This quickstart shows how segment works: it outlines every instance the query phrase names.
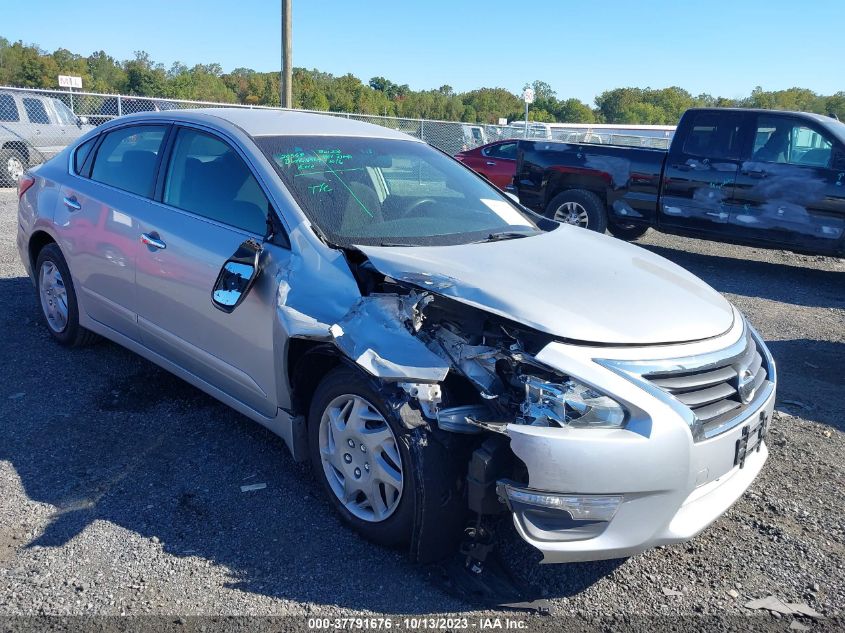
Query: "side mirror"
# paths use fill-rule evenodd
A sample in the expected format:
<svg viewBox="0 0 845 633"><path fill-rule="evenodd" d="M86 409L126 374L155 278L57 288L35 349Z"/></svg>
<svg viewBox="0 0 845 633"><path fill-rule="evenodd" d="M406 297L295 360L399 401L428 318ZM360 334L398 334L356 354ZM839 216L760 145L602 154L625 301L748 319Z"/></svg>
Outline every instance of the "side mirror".
<svg viewBox="0 0 845 633"><path fill-rule="evenodd" d="M77 121L79 126L86 125L89 123L88 117L86 116L80 116L82 117L78 117Z"/></svg>
<svg viewBox="0 0 845 633"><path fill-rule="evenodd" d="M263 249L261 245L252 238L242 243L237 250L226 262L223 266L214 285L212 292L212 302L215 307L227 313L231 313L244 299L253 285L259 274L259 257Z"/></svg>

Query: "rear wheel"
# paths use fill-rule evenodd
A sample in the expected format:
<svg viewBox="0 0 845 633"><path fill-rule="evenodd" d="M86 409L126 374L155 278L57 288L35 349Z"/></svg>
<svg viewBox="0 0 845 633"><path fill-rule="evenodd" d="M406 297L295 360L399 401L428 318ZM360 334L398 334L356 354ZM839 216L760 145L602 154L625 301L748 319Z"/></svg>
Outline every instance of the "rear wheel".
<svg viewBox="0 0 845 633"><path fill-rule="evenodd" d="M0 149L0 184L8 186L13 186L17 184L18 179L22 176L26 169L26 161L18 150L11 148Z"/></svg>
<svg viewBox="0 0 845 633"><path fill-rule="evenodd" d="M38 256L35 267L36 285L43 316L53 338L61 344L70 347L86 345L98 340L97 335L79 325L79 315L77 299L69 270L60 249L54 242L43 247Z"/></svg>
<svg viewBox="0 0 845 633"><path fill-rule="evenodd" d="M546 210L547 217L562 223L574 225L601 233L607 229L607 214L604 203L595 193L589 191L575 189L565 191L555 196L550 202Z"/></svg>
<svg viewBox="0 0 845 633"><path fill-rule="evenodd" d="M649 230L648 226L628 224L622 224L610 223L608 227L609 232L616 237L628 241L636 239L644 235Z"/></svg>

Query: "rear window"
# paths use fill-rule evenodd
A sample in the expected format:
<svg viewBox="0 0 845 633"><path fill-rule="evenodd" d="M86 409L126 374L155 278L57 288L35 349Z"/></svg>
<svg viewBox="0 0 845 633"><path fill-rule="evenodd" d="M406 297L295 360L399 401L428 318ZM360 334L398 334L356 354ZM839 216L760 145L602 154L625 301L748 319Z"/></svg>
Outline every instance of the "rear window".
<svg viewBox="0 0 845 633"><path fill-rule="evenodd" d="M742 121L742 115L738 113L699 112L692 115L693 119L683 147L684 154L710 158L739 158L740 132Z"/></svg>
<svg viewBox="0 0 845 633"><path fill-rule="evenodd" d="M149 197L154 183L159 154L166 130L165 126L149 126L128 127L119 129L106 135L97 152L90 179L139 195Z"/></svg>
<svg viewBox="0 0 845 633"><path fill-rule="evenodd" d="M74 155L74 170L77 174L82 175L81 171L85 161L93 148L97 138L95 137L84 143L77 148Z"/></svg>

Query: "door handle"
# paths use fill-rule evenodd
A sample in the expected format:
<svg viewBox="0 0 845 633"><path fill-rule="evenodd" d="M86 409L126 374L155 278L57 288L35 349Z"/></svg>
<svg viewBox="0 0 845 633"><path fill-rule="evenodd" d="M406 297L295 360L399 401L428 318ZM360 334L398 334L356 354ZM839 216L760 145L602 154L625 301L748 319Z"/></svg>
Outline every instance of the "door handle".
<svg viewBox="0 0 845 633"><path fill-rule="evenodd" d="M753 178L766 178L769 173L763 170L743 170L740 174Z"/></svg>
<svg viewBox="0 0 845 633"><path fill-rule="evenodd" d="M695 166L696 168L697 164L689 165L691 164L675 164L671 166L671 168L680 171L691 171Z"/></svg>
<svg viewBox="0 0 845 633"><path fill-rule="evenodd" d="M151 248L158 249L165 249L166 245L161 239L160 241L158 234L154 233L151 234L143 233L140 238L141 242Z"/></svg>
<svg viewBox="0 0 845 633"><path fill-rule="evenodd" d="M495 166L497 163L494 161L486 161L486 165L489 166Z"/></svg>
<svg viewBox="0 0 845 633"><path fill-rule="evenodd" d="M81 210L81 205L75 197L71 196L72 197L64 197L63 201L64 205L70 209L70 210L75 211Z"/></svg>

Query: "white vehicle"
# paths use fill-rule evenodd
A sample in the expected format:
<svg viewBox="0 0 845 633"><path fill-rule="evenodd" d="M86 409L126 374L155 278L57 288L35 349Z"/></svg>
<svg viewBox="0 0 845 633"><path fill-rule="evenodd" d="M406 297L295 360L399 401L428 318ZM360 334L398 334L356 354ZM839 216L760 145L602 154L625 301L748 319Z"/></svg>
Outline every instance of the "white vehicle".
<svg viewBox="0 0 845 633"><path fill-rule="evenodd" d="M525 121L516 120L511 122L506 130L506 135L511 138L544 139L552 139L552 127L548 123L533 122L529 121L526 128Z"/></svg>
<svg viewBox="0 0 845 633"><path fill-rule="evenodd" d="M38 164L52 157L93 127L83 118L78 117L59 99L29 92L2 90L0 94L0 185L14 185L27 167Z"/></svg>
<svg viewBox="0 0 845 633"><path fill-rule="evenodd" d="M630 556L651 547L690 539L719 517L749 486L767 459L765 436L775 397L775 365L762 339L720 294L683 269L644 249L604 235L534 216L469 169L423 142L387 128L335 117L265 110L211 109L144 113L109 121L21 180L17 242L23 264L34 281L47 329L61 345L88 344L98 333L140 354L281 435L297 460L309 460L329 499L345 522L376 543L407 546L418 561L451 554L467 526L490 526L494 516L510 512L517 532L553 563Z"/></svg>

